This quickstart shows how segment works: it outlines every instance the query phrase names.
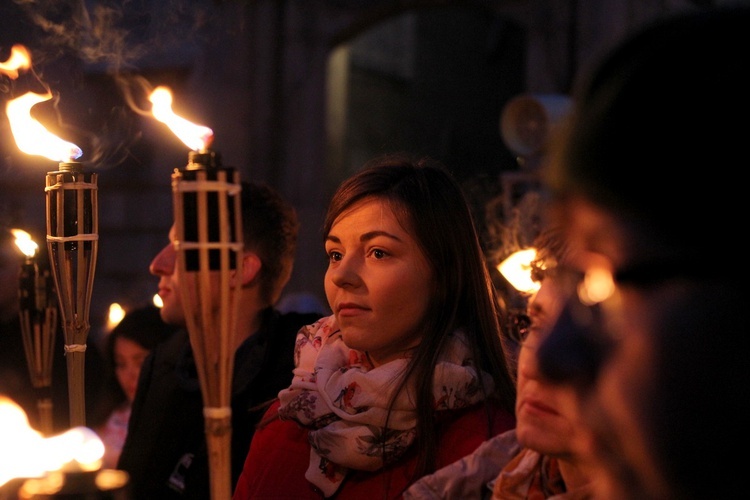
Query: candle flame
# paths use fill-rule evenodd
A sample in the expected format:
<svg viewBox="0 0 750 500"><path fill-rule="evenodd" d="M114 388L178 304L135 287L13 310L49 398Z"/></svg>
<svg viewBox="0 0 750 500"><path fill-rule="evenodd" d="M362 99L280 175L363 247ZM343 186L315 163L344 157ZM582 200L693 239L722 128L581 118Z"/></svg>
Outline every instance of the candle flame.
<svg viewBox="0 0 750 500"><path fill-rule="evenodd" d="M30 427L28 419L23 409L9 398L0 395L0 487L12 479L40 477L47 473L55 471L91 471L100 469L104 452L104 445L93 430L83 427L75 427L61 434L46 438L39 432Z"/></svg>
<svg viewBox="0 0 750 500"><path fill-rule="evenodd" d="M51 99L51 93L39 94L28 92L21 97L8 101L6 108L12 133L20 150L28 154L43 156L51 160L61 162L68 162L79 158L82 154L82 150L76 145L61 139L50 132L40 123L32 117L30 112L32 107L37 104Z"/></svg>
<svg viewBox="0 0 750 500"><path fill-rule="evenodd" d="M38 249L38 244L31 239L31 235L27 232L23 230L19 229L11 229L11 232L15 238L15 243L17 246L26 257L31 258L35 255Z"/></svg>
<svg viewBox="0 0 750 500"><path fill-rule="evenodd" d="M196 151L202 151L209 147L213 138L213 130L205 126L195 124L175 114L172 109L172 95L169 89L160 85L150 94L149 99L152 104L152 114L159 121L167 125L174 134L190 149Z"/></svg>
<svg viewBox="0 0 750 500"><path fill-rule="evenodd" d="M22 45L17 44L12 46L9 59L4 62L0 62L0 73L3 73L7 75L12 79L18 78L19 73L18 69L29 69L31 66L31 59L28 50Z"/></svg>

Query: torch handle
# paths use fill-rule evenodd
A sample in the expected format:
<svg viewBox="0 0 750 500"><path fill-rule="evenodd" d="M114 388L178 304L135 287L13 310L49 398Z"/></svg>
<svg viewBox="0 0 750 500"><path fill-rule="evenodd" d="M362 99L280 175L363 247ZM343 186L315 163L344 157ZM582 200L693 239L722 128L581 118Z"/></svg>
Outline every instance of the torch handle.
<svg viewBox="0 0 750 500"><path fill-rule="evenodd" d="M68 380L69 405L70 427L86 426L85 407L84 374L85 364L85 350L83 351L66 351L66 357Z"/></svg>

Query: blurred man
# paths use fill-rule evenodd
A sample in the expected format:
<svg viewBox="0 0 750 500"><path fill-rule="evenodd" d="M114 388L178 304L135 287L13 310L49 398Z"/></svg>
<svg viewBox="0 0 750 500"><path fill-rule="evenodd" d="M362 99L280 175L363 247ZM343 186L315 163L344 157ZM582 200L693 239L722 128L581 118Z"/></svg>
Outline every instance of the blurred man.
<svg viewBox="0 0 750 500"><path fill-rule="evenodd" d="M257 421L265 410L263 404L275 398L281 389L288 386L292 378L294 344L298 330L304 325L312 323L321 316L317 313L281 313L274 308L291 275L297 239L298 221L293 207L268 186L244 182L241 190L244 247L240 304L236 325L236 344L231 402L232 420L232 489L242 468ZM210 497L208 460L203 412L204 407L194 359L187 330L183 330L155 349L143 365L134 403L127 438L117 467L130 473L133 498L191 498L204 500ZM170 242L151 261L150 272L159 277L158 292L164 303L160 313L165 322L185 327L186 323L179 287L186 285L185 278L176 266L175 227L170 230Z"/></svg>

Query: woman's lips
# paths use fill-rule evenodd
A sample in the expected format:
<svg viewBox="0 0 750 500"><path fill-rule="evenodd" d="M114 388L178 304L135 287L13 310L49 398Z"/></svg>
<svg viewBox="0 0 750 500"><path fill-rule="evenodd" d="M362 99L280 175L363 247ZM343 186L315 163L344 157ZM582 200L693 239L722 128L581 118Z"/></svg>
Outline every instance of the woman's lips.
<svg viewBox="0 0 750 500"><path fill-rule="evenodd" d="M338 305L337 312L339 316L355 316L363 313L367 311L368 309L360 305L352 303L343 303Z"/></svg>
<svg viewBox="0 0 750 500"><path fill-rule="evenodd" d="M520 409L524 409L524 408L528 411L539 413L545 413L555 415L560 414L554 408L543 403L537 400L531 399L524 399L521 404Z"/></svg>

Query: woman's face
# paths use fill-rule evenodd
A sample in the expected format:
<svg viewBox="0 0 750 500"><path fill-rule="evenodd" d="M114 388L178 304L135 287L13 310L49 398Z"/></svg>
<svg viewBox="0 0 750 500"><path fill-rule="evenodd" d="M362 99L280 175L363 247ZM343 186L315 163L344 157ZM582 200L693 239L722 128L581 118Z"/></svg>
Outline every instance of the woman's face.
<svg viewBox="0 0 750 500"><path fill-rule="evenodd" d="M521 344L518 361L516 412L517 421L516 430L518 439L521 444L541 453L563 459L570 459L574 451L574 435L576 428L575 394L572 388L566 385L553 384L541 374L536 357L536 349L547 333L563 306L566 290L561 289L559 278L554 273L550 273L542 280L540 288L529 301L528 312L531 323L527 336Z"/></svg>
<svg viewBox="0 0 750 500"><path fill-rule="evenodd" d="M136 342L126 338L120 337L115 340L114 351L115 373L118 381L130 403L134 401L138 379L142 365L149 352L149 351Z"/></svg>
<svg viewBox="0 0 750 500"><path fill-rule="evenodd" d="M433 286L433 273L416 240L398 221L389 205L376 198L367 198L352 206L335 220L326 239L325 247L329 262L324 281L327 299L340 327L344 341L348 347L367 352L372 363L376 366L404 356L421 341L421 329L428 307Z"/></svg>

